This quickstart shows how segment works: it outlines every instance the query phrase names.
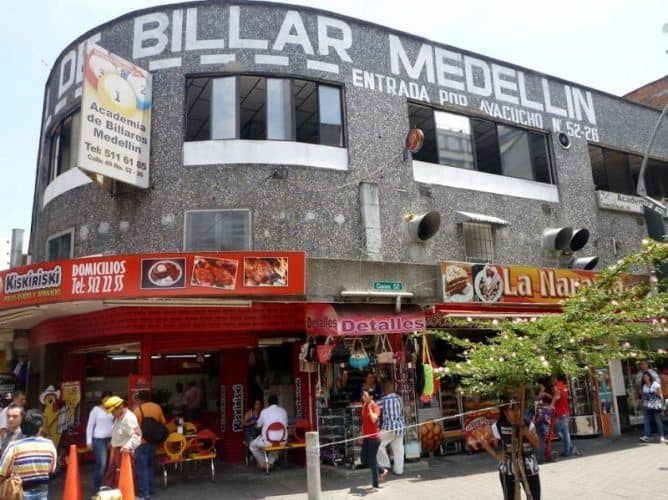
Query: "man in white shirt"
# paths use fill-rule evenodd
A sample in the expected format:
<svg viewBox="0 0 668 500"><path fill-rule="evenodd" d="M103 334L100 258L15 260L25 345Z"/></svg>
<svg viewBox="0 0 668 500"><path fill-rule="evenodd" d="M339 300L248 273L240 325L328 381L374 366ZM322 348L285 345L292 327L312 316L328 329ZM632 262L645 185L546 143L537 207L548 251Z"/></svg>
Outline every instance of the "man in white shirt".
<svg viewBox="0 0 668 500"><path fill-rule="evenodd" d="M264 448L274 442L283 442L287 441L287 431L288 419L286 410L278 405L278 397L273 394L268 397L268 406L261 411L257 421L256 426L261 428L261 434L250 443L250 449L259 467L265 469L266 466ZM266 455L270 466L274 464L278 456L278 452L272 452ZM278 423L282 424L282 429L272 430L268 430L273 423Z"/></svg>
<svg viewBox="0 0 668 500"><path fill-rule="evenodd" d="M8 427L7 416L9 405L0 412L0 439L4 438ZM24 391L19 390L14 393L10 404L14 404L21 407L23 409L25 408L26 400L26 396Z"/></svg>
<svg viewBox="0 0 668 500"><path fill-rule="evenodd" d="M95 406L89 414L86 432L86 440L87 446L93 450L95 461L95 469L93 479L93 495L98 492L102 484L102 480L107 467L108 459L109 447L114 416L105 411L104 402L113 394L109 391L104 391L101 397L100 404Z"/></svg>

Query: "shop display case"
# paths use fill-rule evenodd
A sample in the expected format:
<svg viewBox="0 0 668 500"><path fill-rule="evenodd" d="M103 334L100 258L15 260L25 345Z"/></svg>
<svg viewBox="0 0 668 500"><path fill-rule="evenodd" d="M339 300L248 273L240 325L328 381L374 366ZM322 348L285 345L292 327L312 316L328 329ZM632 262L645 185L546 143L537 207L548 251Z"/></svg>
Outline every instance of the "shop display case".
<svg viewBox="0 0 668 500"><path fill-rule="evenodd" d="M354 469L361 464L361 452L362 446L357 439L361 434L361 404L357 403L351 405L346 409L345 418L345 434L346 438L345 449L345 462L350 468Z"/></svg>
<svg viewBox="0 0 668 500"><path fill-rule="evenodd" d="M570 432L572 436L590 436L600 434L600 429L598 420L594 407L596 402L591 376L587 375L571 378L569 385L569 403L571 416L570 421Z"/></svg>
<svg viewBox="0 0 668 500"><path fill-rule="evenodd" d="M643 405L640 391L639 376L635 361L623 360L622 363L624 378L624 384L626 389L627 407L629 424L632 426L643 425Z"/></svg>
<svg viewBox="0 0 668 500"><path fill-rule="evenodd" d="M319 408L318 413L318 421L319 443L321 447L320 452L321 461L334 465L339 465L344 462L346 454L346 444L342 441L347 437L346 426L346 408L340 408L334 409L328 408Z"/></svg>

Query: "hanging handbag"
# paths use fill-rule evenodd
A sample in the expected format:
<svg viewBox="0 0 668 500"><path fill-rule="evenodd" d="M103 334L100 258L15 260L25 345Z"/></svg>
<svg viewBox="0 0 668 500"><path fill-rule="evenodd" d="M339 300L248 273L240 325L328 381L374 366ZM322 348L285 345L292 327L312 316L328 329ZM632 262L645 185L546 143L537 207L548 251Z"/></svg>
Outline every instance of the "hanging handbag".
<svg viewBox="0 0 668 500"><path fill-rule="evenodd" d="M428 341L425 334L422 337L422 367L424 378L424 385L419 399L424 403L430 403L434 392L434 379L433 368L431 362L431 356L429 350Z"/></svg>
<svg viewBox="0 0 668 500"><path fill-rule="evenodd" d="M330 336L328 336L323 344L317 346L317 354L318 362L322 364L329 364L331 356L334 346L334 339Z"/></svg>
<svg viewBox="0 0 668 500"><path fill-rule="evenodd" d="M349 359L350 355L350 350L343 340L339 340L334 347L331 353L330 363L347 363Z"/></svg>
<svg viewBox="0 0 668 500"><path fill-rule="evenodd" d="M367 353L361 340L355 340L353 343L353 347L349 359L349 365L353 368L360 370L364 369L369 365L370 361L369 357Z"/></svg>
<svg viewBox="0 0 668 500"><path fill-rule="evenodd" d="M21 500L24 498L24 494L22 484L22 480L18 475L12 474L11 476L4 478L0 484L0 497L4 500Z"/></svg>
<svg viewBox="0 0 668 500"><path fill-rule="evenodd" d="M315 351L315 347L312 342L308 341L301 346L299 357L299 368L300 372L307 373L314 373L317 369L317 362L313 362L310 358L309 351Z"/></svg>
<svg viewBox="0 0 668 500"><path fill-rule="evenodd" d="M387 335L380 335L376 340L375 351L376 363L381 364L394 364L395 360L395 354L392 350L389 339L388 339Z"/></svg>

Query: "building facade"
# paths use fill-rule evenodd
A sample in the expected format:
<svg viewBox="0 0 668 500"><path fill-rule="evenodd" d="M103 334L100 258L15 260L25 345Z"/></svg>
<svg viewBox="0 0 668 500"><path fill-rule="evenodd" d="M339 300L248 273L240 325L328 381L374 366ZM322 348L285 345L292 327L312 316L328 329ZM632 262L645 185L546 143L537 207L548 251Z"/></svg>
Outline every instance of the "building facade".
<svg viewBox="0 0 668 500"><path fill-rule="evenodd" d="M646 144L660 114L655 109L518 66L330 12L273 3L208 1L169 5L129 13L85 33L62 51L46 82L29 251L33 264L4 276L3 327L27 335L36 350L32 360L34 385L81 379L84 400L94 398L101 378L122 378L129 373L151 375L167 384L191 373L207 391L221 430L239 438L240 385L246 400L254 391L246 373L259 366L258 356L299 380L289 390L295 416L313 420L313 374L298 371L298 339L322 329L320 306L374 304L366 319L393 314L405 319L383 333L402 334L425 328L418 311L453 302L469 303L467 314L483 302L499 301L501 294L461 293L445 274L448 261L576 270L605 266L637 248L647 233L636 185ZM142 106L145 94L151 96L145 187L100 177L94 180L79 168L84 155L98 155L139 135L139 125L118 118ZM86 81L99 89L108 67L87 57L88 41L150 73L153 83L124 111L120 87L110 87L107 109L81 106ZM660 201L668 196L668 124L663 124L651 151L645 178L649 197ZM99 142L82 149L80 136L88 125ZM191 366L170 361L169 354L195 356ZM254 281L251 268L259 262L272 269ZM41 293L55 288L53 263L61 263L58 293ZM231 285L214 273L244 273ZM238 459L241 446L230 446L225 457ZM376 332L358 322L356 334ZM263 382L263 387L287 385L277 379ZM294 362L284 366L273 358L286 356ZM332 312L344 324L346 308ZM258 346L280 347L286 351L260 351Z"/></svg>

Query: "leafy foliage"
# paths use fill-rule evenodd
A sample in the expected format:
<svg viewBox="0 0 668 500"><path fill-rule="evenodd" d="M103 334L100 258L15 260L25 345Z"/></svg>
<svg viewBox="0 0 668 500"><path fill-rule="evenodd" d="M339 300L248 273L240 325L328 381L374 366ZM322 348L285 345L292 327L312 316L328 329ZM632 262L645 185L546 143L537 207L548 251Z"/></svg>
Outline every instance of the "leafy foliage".
<svg viewBox="0 0 668 500"><path fill-rule="evenodd" d="M638 272L646 274L657 265L668 260L668 244L644 239L641 250L622 259L615 265L602 272L594 283L581 289L562 303L563 314L536 318L499 321L479 319L453 323L453 327L462 326L493 330L498 333L485 341L473 341L453 335L449 330L440 330L435 333L461 350L460 359L447 362L440 371L442 375L459 377L463 390L485 394L508 394L541 378L561 374L574 377L592 366L605 366L610 359L658 356L666 352L649 350L647 340L668 335L666 320L668 305L667 283L656 284L656 280L639 279Z"/></svg>

